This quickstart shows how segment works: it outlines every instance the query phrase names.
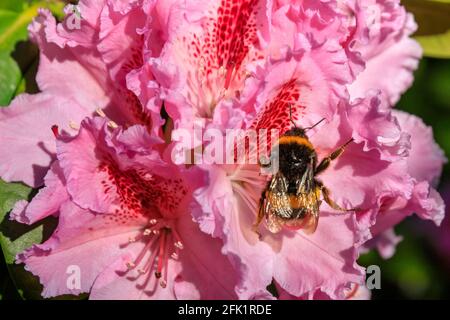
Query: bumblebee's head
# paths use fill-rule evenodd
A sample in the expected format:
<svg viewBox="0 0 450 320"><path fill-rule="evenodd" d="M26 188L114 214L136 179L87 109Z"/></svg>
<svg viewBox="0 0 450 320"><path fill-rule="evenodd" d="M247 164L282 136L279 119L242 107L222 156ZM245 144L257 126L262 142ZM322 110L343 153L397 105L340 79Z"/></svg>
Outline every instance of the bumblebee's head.
<svg viewBox="0 0 450 320"><path fill-rule="evenodd" d="M294 136L307 137L306 134L306 130L300 127L298 127L294 126L293 128L287 131L286 131L284 135L289 136Z"/></svg>

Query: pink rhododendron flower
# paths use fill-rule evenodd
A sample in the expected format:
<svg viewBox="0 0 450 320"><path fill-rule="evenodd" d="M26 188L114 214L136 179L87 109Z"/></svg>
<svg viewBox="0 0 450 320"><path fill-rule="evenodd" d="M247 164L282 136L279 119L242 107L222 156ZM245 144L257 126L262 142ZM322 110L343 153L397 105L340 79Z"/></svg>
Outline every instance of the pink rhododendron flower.
<svg viewBox="0 0 450 320"><path fill-rule="evenodd" d="M371 297L364 285L365 271L356 261L361 251L376 246L385 257L392 255L399 240L392 229L412 212L439 225L444 215L444 204L435 189L445 157L433 140L432 131L416 117L391 108L409 86L422 51L409 36L416 28L412 16L395 0L339 0L323 1L301 0L182 0L153 0L103 1L81 0L79 7L82 18L80 30L70 30L64 22L58 24L48 11L42 11L29 28L31 37L41 48L41 62L37 78L42 93L18 96L8 108L0 110L0 176L7 181L22 181L33 187L44 186L30 202L18 201L10 217L28 225L54 214L60 221L51 238L26 250L16 258L44 284L43 297L89 292L92 299L273 299L267 287L273 283L280 299L346 299ZM317 177L330 191L332 200L349 212L337 211L322 201L317 229L311 234L300 228L281 228L276 234L269 231L265 221L259 227L260 236L253 230L261 195L271 175L261 174L260 165L250 163L185 165L174 162L173 151L181 145L190 156L197 148L213 145L194 129L198 123L206 129L217 129L221 138L231 129L246 131L276 129L282 135L294 125L302 128L318 125L306 132L320 160L348 142L344 153ZM82 271L81 289L69 289L66 283L66 268L77 265ZM188 144L175 138L184 132L192 138Z"/></svg>
<svg viewBox="0 0 450 320"><path fill-rule="evenodd" d="M196 168L183 170L165 161L165 155L156 151L155 143L142 126L135 126L125 130L108 128L106 119L95 118L82 122L79 134L74 137L62 136L57 141L57 158L47 176L45 188L28 204L19 201L11 215L18 220L32 224L46 214L58 213L59 224L51 238L42 244L34 246L18 256L18 262L25 263L26 269L38 276L44 287L43 296L47 297L84 292L90 292L90 299L212 299L216 298L230 299L235 297L234 287L240 277L220 250L220 241L211 239L194 223L190 214L190 207L197 205L191 201L192 190L203 183L204 174ZM66 283L66 269L76 265L81 271L81 288L69 288Z"/></svg>
<svg viewBox="0 0 450 320"><path fill-rule="evenodd" d="M365 64L363 70L357 77L356 81L348 87L352 98L363 97L368 89L382 90L386 94L391 105L395 104L399 99L401 95L412 84L413 78L412 71L416 69L423 50L417 42L410 38L411 34L417 30L412 14L406 12L405 8L400 5L400 1L392 0L377 1L373 0L354 0L350 1L344 1L350 10L351 14L354 18L352 34L347 41L349 50L353 53L357 53L361 64ZM359 64L355 60L355 65Z"/></svg>
<svg viewBox="0 0 450 320"><path fill-rule="evenodd" d="M155 83L151 86L152 73L141 74L145 68L143 60L151 49L142 50L150 36L143 31L151 23L147 14L154 8L148 4L144 5L136 3L132 6L127 6L120 11L114 5L115 1L94 1L86 0L79 3L78 10L83 18L80 29L68 30L65 23L57 24L54 18L48 10L40 10L39 15L29 27L30 38L40 47L40 61L37 80L41 93L34 95L23 94L17 97L8 108L0 109L0 174L5 181L22 181L33 187L41 186L46 172L55 156L55 146L51 126L58 125L60 129L75 134L80 121L86 116L91 115L97 110L101 110L117 123L125 125L144 124L158 132L161 123L157 99L153 93L159 86ZM145 84L145 90L134 84L136 80L130 79L131 84L127 86L127 74L134 70L134 77L140 77ZM26 151L28 156L15 156Z"/></svg>
<svg viewBox="0 0 450 320"><path fill-rule="evenodd" d="M309 136L321 159L353 137L353 142L346 150L319 179L331 188L333 200L347 208L361 208L354 214L339 214L322 204L319 226L313 236L286 230L274 236L263 229L261 241L251 232L265 183L256 167L217 167L209 170L223 172L211 174L211 185L196 193L204 210L198 215L198 220L204 231L225 239L225 251L241 257L252 280L244 289L252 291L267 285L273 280L290 295L314 297L319 291L332 298L345 298L345 294L352 282L363 284L363 271L355 264L360 246L375 235L390 228L406 216L416 211L422 217L435 220L438 225L443 214L443 207L439 195L428 187L426 167L417 168L422 177L418 180L411 168L422 162L414 150L421 150L420 134L413 132L400 113L391 111L392 94L400 94L409 83L391 85L388 91L376 83L364 83L360 81L363 74L370 71L369 66L374 55L357 54L362 63L359 75L355 72L355 62L351 59L357 48L352 45L349 52L348 42L339 41L342 29L337 28L336 39L329 40L319 32L307 34L303 41L292 45L293 52L288 51L280 60L273 60L247 80L248 91L239 102L244 110L250 110L249 105L253 106L255 111L243 128L276 128L283 132L291 127L288 105L295 106L293 117L299 120L296 124L306 128L326 116L330 122L319 126ZM304 28L295 31L298 40L303 38L302 30L313 30L318 25L310 18L333 13L335 3L314 5L306 1L298 8L281 6L272 18L284 13L283 22L293 19ZM331 30L341 16L341 26L349 27L354 38L358 34L348 21L349 17L336 10L333 19L319 21ZM386 199L399 199L412 205L386 214ZM441 168L444 160L441 150L434 147L432 168ZM357 85L362 88L364 98L357 99L358 95L351 96L345 89ZM317 56L318 66L325 71L319 72L307 58L308 51ZM380 10L394 9L405 14L403 7L374 4ZM392 28L377 26L385 32L398 32L406 37L409 33ZM292 63L296 61L304 62L309 69L300 69ZM433 146L431 134L427 133L425 142ZM327 54L341 59L324 59ZM265 266L265 272L261 273L261 266ZM392 20L378 21L387 24ZM359 5L354 10L363 10ZM383 223L388 218L391 224ZM370 41L362 37L359 41ZM413 67L407 70L411 74ZM256 80L260 84L252 85ZM213 190L225 190L218 193ZM417 58L421 51L416 51ZM398 24L400 30L404 25Z"/></svg>
<svg viewBox="0 0 450 320"><path fill-rule="evenodd" d="M434 141L431 128L426 126L419 118L400 111L395 111L394 113L400 125L411 136L411 147L409 156L406 160L407 169L406 171L411 180L413 188L410 197L388 195L382 198L380 202L380 212L375 223L371 228L371 234L376 237L367 244L369 246L376 246L384 257L390 257L394 254L396 244L402 239L395 235L394 231L390 229L406 217L414 213L423 219L430 219L440 226L445 214L445 206L444 202L439 194L435 189L440 176L443 164L447 161L443 152Z"/></svg>

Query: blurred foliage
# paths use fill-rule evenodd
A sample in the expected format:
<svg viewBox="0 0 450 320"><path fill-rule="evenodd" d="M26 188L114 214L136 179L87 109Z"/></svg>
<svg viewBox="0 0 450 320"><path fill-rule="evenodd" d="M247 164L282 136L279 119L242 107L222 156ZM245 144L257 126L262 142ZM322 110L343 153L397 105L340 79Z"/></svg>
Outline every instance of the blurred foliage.
<svg viewBox="0 0 450 320"><path fill-rule="evenodd" d="M450 0L403 0L402 4L406 6L409 12L412 12L419 26L416 34L416 38L423 47L425 56L439 58L450 58Z"/></svg>

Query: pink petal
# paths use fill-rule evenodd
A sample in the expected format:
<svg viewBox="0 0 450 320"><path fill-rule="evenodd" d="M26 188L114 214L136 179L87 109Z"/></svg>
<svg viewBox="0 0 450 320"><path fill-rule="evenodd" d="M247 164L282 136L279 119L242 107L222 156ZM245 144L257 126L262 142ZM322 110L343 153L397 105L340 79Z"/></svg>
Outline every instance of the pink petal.
<svg viewBox="0 0 450 320"><path fill-rule="evenodd" d="M174 300L175 296L173 288L173 282L169 282L166 288L162 288L159 284L155 283L148 289L143 289L138 285L142 284L131 280L120 274L127 271L126 262L135 259L130 253L124 253L114 262L109 265L96 279L92 288L89 298L92 300L168 300ZM180 265L172 266L172 263L169 270L170 274L177 274Z"/></svg>
<svg viewBox="0 0 450 320"><path fill-rule="evenodd" d="M413 83L413 72L417 69L419 61L422 55L422 50L420 46L416 41L409 38L405 38L400 42L388 47L382 52L369 60L366 64L366 69L357 77L356 81L349 86L349 90L352 98L364 97L367 91L373 89L382 90L389 98L390 105L394 105L399 101L400 97Z"/></svg>
<svg viewBox="0 0 450 320"><path fill-rule="evenodd" d="M356 142L364 141L364 151L374 150L378 150L382 160L392 161L404 159L408 155L411 148L410 135L406 129L398 123L397 119L391 110L385 97L379 93L375 92L369 92L365 98L356 100L353 104L348 107L347 118L353 129L353 137Z"/></svg>
<svg viewBox="0 0 450 320"><path fill-rule="evenodd" d="M258 115L251 126L256 128L279 129L281 134L293 126L289 119L290 109L288 105L292 106L293 119L301 121L304 126L312 124L324 118L330 119L336 111L336 107L340 99L346 96L345 83L350 81L350 76L344 52L327 42L314 48L310 51L287 52L284 58L273 62L266 66L264 71L259 71L254 81L258 82L256 94L256 110Z"/></svg>
<svg viewBox="0 0 450 320"><path fill-rule="evenodd" d="M139 225L142 225L143 221L129 221L125 224L110 224L110 220L81 209L72 203L68 202L61 207L58 227L53 236L42 245L35 245L17 257L17 263L25 263L27 270L38 276L45 289L42 293L43 297L52 297L64 294L77 294L90 291L93 283L99 274L113 262L117 259L122 250L119 245L127 243L130 236L134 236ZM77 268L80 272L80 288L72 288L68 285L70 268Z"/></svg>
<svg viewBox="0 0 450 320"><path fill-rule="evenodd" d="M355 15L355 28L350 39L347 40L349 52L359 55L365 63L365 70L359 74L355 82L348 88L352 98L364 97L368 90L382 90L388 97L391 105L395 105L401 96L410 86L413 80L413 72L417 67L423 51L418 44L409 37L417 28L412 15L406 13L405 8L400 5L400 1L370 1L349 1L352 12L350 16Z"/></svg>
<svg viewBox="0 0 450 320"><path fill-rule="evenodd" d="M396 195L408 197L412 194L413 182L407 174L407 165L405 160L400 160L393 162L382 160L378 151L374 150L366 151L362 143L353 142L348 145L342 155L334 161L326 171L318 177L331 191L332 199L342 206L350 208L359 208L364 211L377 207L380 197L387 195ZM334 121L322 125L312 134L310 139L318 152L319 160L332 152L349 140L352 136L351 122L347 123L344 117L335 117Z"/></svg>
<svg viewBox="0 0 450 320"><path fill-rule="evenodd" d="M353 219L350 215L331 216L322 211L318 228L314 234L306 235L299 231L289 235L285 233L280 250L274 260L274 278L281 287L296 297L319 288L334 298L339 298L339 293L347 282L363 283L365 274L363 269L355 264L356 253L354 247L356 236L354 232Z"/></svg>
<svg viewBox="0 0 450 320"><path fill-rule="evenodd" d="M57 32L56 20L48 10L41 10L39 15L29 27L30 37L39 45L40 53L40 63L38 73L36 79L38 83L40 90L53 95L64 97L68 100L76 102L91 112L97 108L103 108L110 102L107 92L108 85L107 80L104 75L106 71L105 65L101 59L100 54L91 48L84 48L80 46L73 48L66 43L67 39L60 36ZM80 95L80 88L83 88L83 93Z"/></svg>
<svg viewBox="0 0 450 320"><path fill-rule="evenodd" d="M443 151L434 140L432 128L425 125L421 119L415 116L399 111L394 111L394 114L398 120L400 127L411 135L411 148L410 155L408 158L408 170L410 175L418 181L428 181L433 185L437 185L443 166L447 161Z"/></svg>
<svg viewBox="0 0 450 320"><path fill-rule="evenodd" d="M156 137L163 122L160 116L162 101L156 98L159 86L154 80L150 66L144 62L151 53L148 48L149 44L146 42L153 32L153 21L152 17L154 1L147 1L146 5L125 3L121 7L114 2L108 3L103 9L100 20L100 32L97 47L107 67L107 72L113 81L114 101L118 107L115 111L115 115L111 114L109 116L122 118L120 123L142 124L154 131ZM152 40L161 42L163 41L153 36Z"/></svg>
<svg viewBox="0 0 450 320"><path fill-rule="evenodd" d="M222 254L221 250L223 243L218 239L214 239L200 231L199 227L188 214L178 221L180 238L184 239L185 246L180 255L180 260L182 263L182 268L174 284L174 291L177 299L182 300L203 299L201 300L222 299L236 299L235 287L237 287L239 280L239 276L226 256Z"/></svg>
<svg viewBox="0 0 450 320"><path fill-rule="evenodd" d="M396 235L393 229L389 229L377 235L366 243L364 244L364 248L367 248L369 250L374 247L377 249L382 258L387 259L391 258L395 253L396 247L404 238Z"/></svg>
<svg viewBox="0 0 450 320"><path fill-rule="evenodd" d="M60 131L74 132L70 125L72 123L79 123L83 117L90 113L89 109L63 97L43 93L36 95L23 94L17 97L9 107L0 109L0 175L6 181L22 181L33 187L40 186L51 162L55 158L56 148L55 137L51 126L57 125Z"/></svg>
<svg viewBox="0 0 450 320"><path fill-rule="evenodd" d="M252 231L255 216L251 212L255 209L250 202L246 191L232 188L240 188L233 185L227 173L218 167L210 169L210 185L195 192L196 199L202 207L200 211L194 211L194 215L203 231L222 238L224 242L222 252L228 255L234 266L243 276L237 288L237 293L240 299L247 299L267 293L266 288L272 281L273 263L272 259L273 253L269 245L263 241L259 241L256 233ZM261 194L263 184L261 184L259 193L256 189L255 194Z"/></svg>
<svg viewBox="0 0 450 320"><path fill-rule="evenodd" d="M102 169L102 163L108 159L103 159L105 153L107 155L108 147L104 144L106 131L105 120L101 118L95 118L94 120L88 121L83 121L78 135L72 139L63 139L58 142L58 159L63 170L67 185L67 190L74 202L84 209L89 209L101 213L111 213L113 204L116 199L116 187L113 183L107 186L109 192L105 192L105 185L101 182L110 180L108 172Z"/></svg>

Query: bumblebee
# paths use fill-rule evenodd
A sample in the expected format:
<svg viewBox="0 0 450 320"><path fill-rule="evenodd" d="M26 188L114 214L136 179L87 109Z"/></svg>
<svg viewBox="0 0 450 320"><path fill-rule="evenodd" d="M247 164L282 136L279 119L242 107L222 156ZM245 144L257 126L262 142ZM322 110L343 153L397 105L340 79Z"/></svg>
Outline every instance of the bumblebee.
<svg viewBox="0 0 450 320"><path fill-rule="evenodd" d="M308 234L314 233L317 227L319 218L319 209L322 202L321 197L333 209L344 212L357 210L355 209L343 209L330 198L330 192L321 181L317 180L317 176L328 168L331 162L340 156L344 151L346 146L354 140L349 140L318 163L318 158L314 147L308 138L306 132L321 123L323 119L311 127L307 128L297 127L292 119L292 111L290 105L290 120L294 126L280 137L278 143L278 154L279 164L278 171L274 173L261 195L258 214L253 229L259 235L258 228L263 219L266 218L267 228L273 233L279 232L283 227L289 229L302 229ZM264 167L270 166L270 164L260 165ZM273 160L273 149L271 156Z"/></svg>

